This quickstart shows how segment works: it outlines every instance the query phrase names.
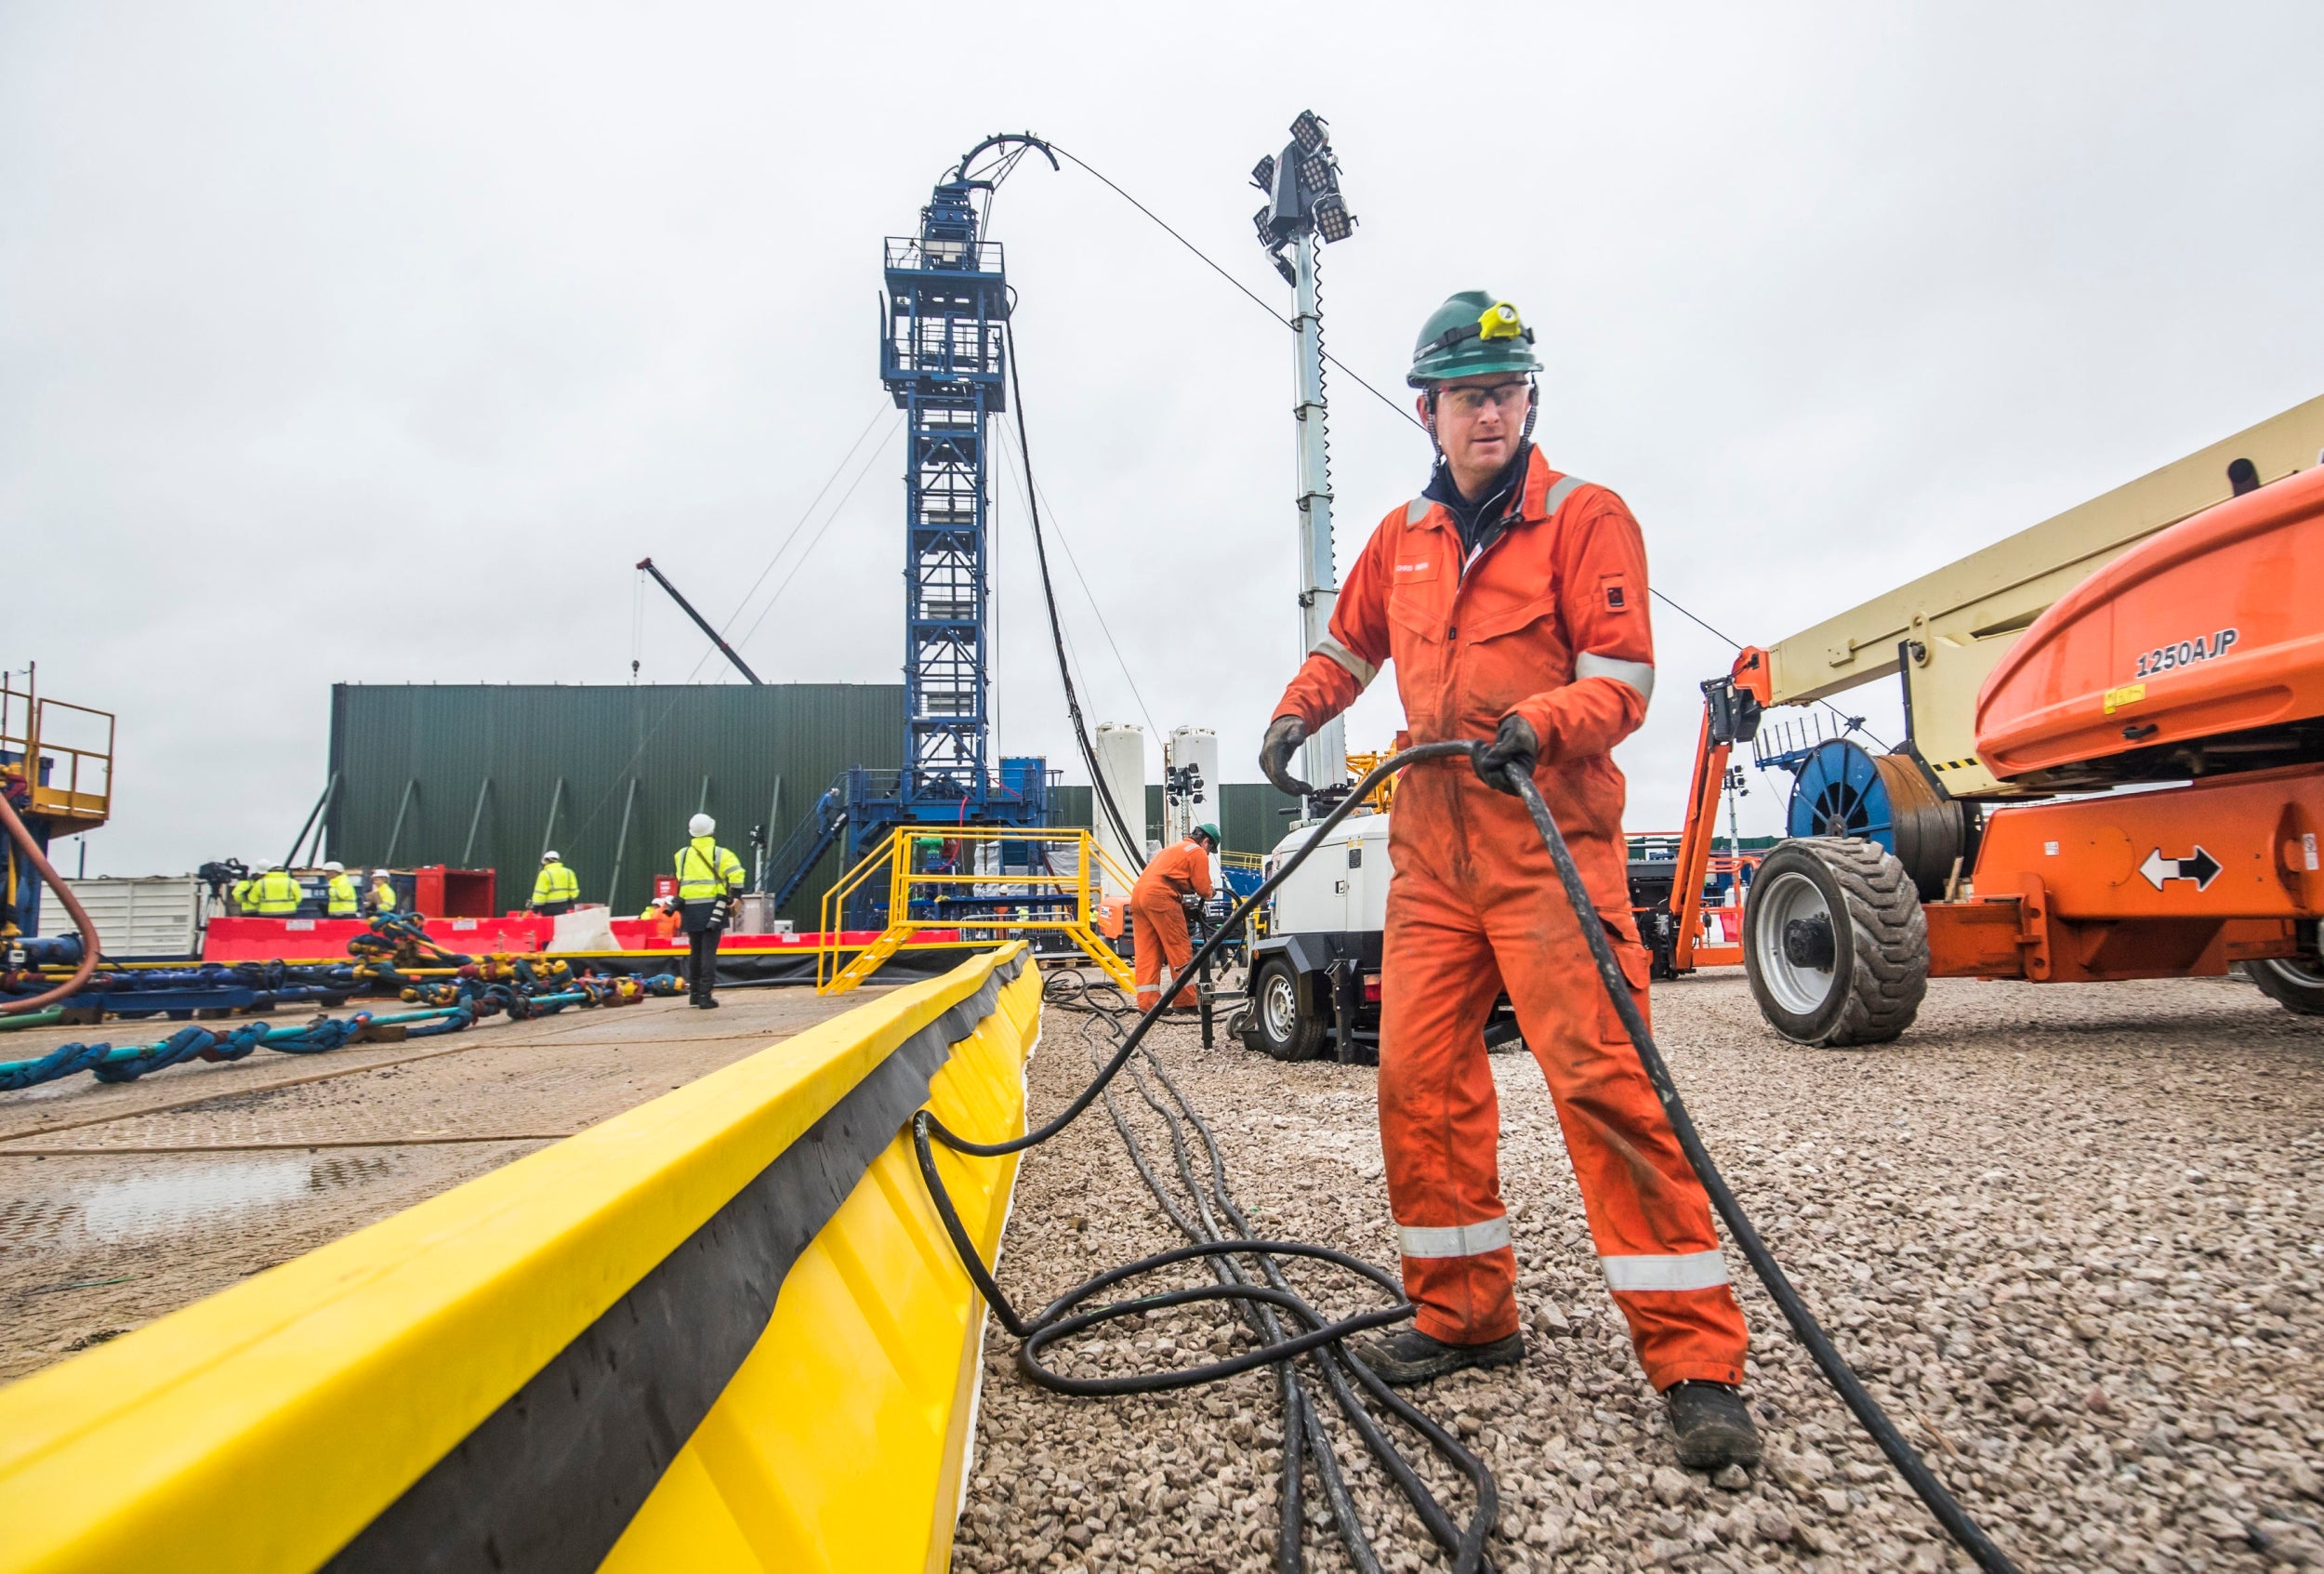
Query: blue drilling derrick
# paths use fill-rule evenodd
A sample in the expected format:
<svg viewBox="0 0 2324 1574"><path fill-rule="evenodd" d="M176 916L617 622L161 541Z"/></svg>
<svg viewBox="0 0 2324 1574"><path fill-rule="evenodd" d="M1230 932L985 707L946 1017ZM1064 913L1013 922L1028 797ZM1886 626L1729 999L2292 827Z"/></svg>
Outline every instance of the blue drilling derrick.
<svg viewBox="0 0 2324 1574"><path fill-rule="evenodd" d="M980 239L980 205L1028 151L1055 161L1044 143L1029 136L996 136L977 144L934 189L917 236L887 238L880 364L882 381L906 417L905 609L905 740L901 772L852 769L825 793L770 867L770 886L786 894L797 890L824 851L844 835L851 864L871 851L898 824L1039 826L1047 823L1048 773L1039 759L1005 760L997 778L989 764L987 436L990 417L1007 410L1005 338L1009 295L1000 244ZM1003 860L1025 855L1004 845Z"/></svg>

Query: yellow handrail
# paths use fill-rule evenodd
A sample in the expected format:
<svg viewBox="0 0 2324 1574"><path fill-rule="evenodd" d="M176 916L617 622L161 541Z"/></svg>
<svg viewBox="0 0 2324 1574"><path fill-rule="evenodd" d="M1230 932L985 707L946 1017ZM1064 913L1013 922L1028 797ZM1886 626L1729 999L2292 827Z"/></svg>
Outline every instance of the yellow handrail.
<svg viewBox="0 0 2324 1574"><path fill-rule="evenodd" d="M980 942L1046 931L1064 933L1111 975L1129 980L1127 964L1095 932L1096 911L1107 885L1127 893L1135 880L1085 828L1036 828L910 825L896 827L825 896L817 975L819 992L839 992L860 984L916 933L937 929L973 932ZM970 850L1002 843L1043 848L1043 869L1020 871L948 867L923 871L913 868L915 846L923 837ZM867 945L844 940L842 930L848 900L884 866L889 878L886 928ZM988 916L918 917L914 904L937 899L951 887L970 887L987 899L1023 893L1016 911L995 910ZM959 861L971 866L984 861L971 853ZM839 959L843 951L854 954L843 966Z"/></svg>

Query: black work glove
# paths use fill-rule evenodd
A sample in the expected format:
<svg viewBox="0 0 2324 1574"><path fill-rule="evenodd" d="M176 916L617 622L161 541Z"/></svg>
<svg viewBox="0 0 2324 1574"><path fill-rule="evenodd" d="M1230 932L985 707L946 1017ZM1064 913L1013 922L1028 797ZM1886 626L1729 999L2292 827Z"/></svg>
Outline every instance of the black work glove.
<svg viewBox="0 0 2324 1574"><path fill-rule="evenodd" d="M1309 735L1304 721L1296 715L1285 715L1276 718L1271 722L1264 738L1259 762L1263 775L1280 790L1294 797L1304 799L1312 795L1314 788L1289 772L1289 761Z"/></svg>
<svg viewBox="0 0 2324 1574"><path fill-rule="evenodd" d="M1501 718L1494 741L1473 756L1476 773L1488 787L1515 796L1517 790L1505 774L1512 770L1529 777L1535 768L1539 744L1534 729L1522 716L1512 712Z"/></svg>

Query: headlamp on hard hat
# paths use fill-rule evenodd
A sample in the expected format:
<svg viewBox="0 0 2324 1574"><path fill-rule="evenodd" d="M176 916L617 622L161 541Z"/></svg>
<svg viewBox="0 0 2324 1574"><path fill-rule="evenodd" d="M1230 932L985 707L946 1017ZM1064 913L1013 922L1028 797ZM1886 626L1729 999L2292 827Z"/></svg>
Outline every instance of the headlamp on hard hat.
<svg viewBox="0 0 2324 1574"><path fill-rule="evenodd" d="M1516 308L1505 300L1487 307L1475 323L1457 324L1435 337L1427 348L1437 351L1449 350L1471 339L1495 340L1520 340L1528 343L1534 342L1534 332L1523 324Z"/></svg>

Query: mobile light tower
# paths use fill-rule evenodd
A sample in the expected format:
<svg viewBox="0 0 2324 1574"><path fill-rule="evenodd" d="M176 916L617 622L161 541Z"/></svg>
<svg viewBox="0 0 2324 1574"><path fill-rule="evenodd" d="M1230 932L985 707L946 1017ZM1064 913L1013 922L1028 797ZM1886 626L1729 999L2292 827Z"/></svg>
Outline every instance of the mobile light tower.
<svg viewBox="0 0 2324 1574"><path fill-rule="evenodd" d="M1314 652L1327 637L1337 594L1333 540L1318 261L1319 247L1348 238L1356 223L1340 190L1338 158L1329 144L1326 122L1303 110L1289 126L1293 140L1277 155L1263 157L1252 171L1252 182L1271 199L1253 218L1260 242L1295 294L1296 437L1301 588L1300 595L1301 655ZM1305 741L1301 774L1319 788L1337 786L1347 776L1343 721L1336 717Z"/></svg>

